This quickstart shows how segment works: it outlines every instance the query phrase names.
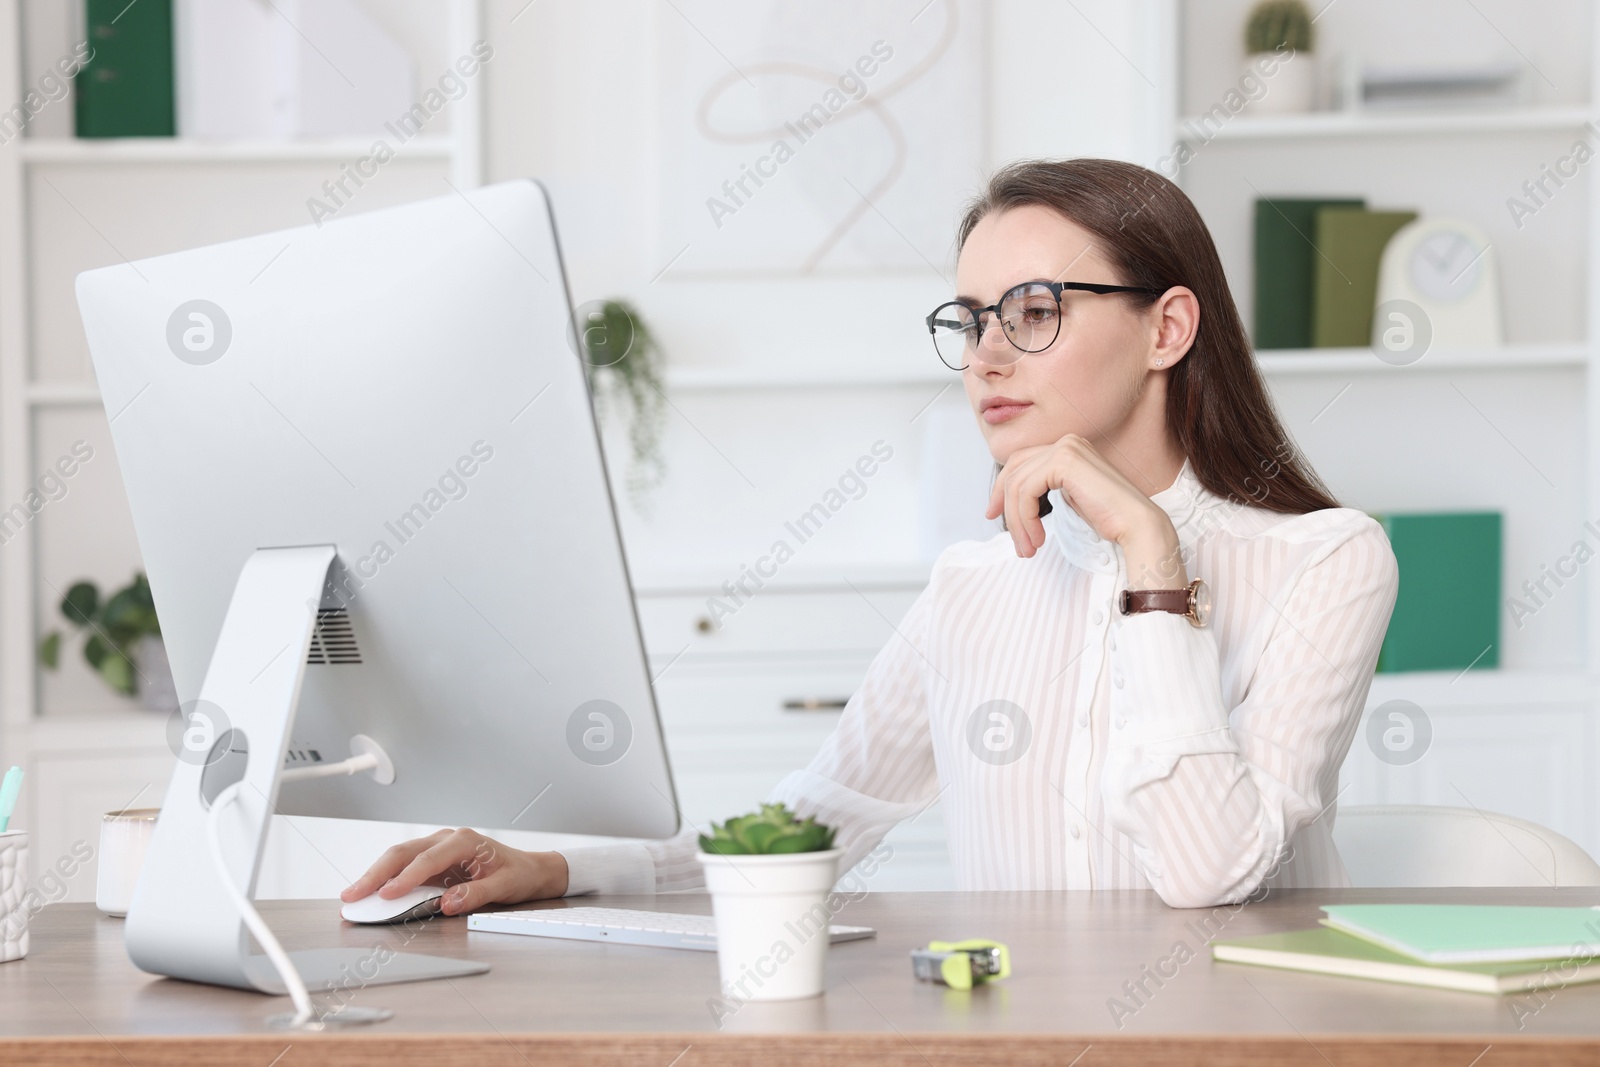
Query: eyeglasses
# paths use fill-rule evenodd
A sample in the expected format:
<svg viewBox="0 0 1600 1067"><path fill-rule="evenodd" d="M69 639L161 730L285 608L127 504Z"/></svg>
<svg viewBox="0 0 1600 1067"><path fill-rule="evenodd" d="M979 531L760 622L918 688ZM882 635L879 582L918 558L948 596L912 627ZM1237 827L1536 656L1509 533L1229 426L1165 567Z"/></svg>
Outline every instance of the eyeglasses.
<svg viewBox="0 0 1600 1067"><path fill-rule="evenodd" d="M927 316L926 322L940 359L953 370L962 371L967 368L989 326L984 324L984 316L992 312L1011 346L985 356L983 361L992 365L1010 364L1025 353L1042 351L1054 343L1060 332L1062 313L1060 300L1063 290L1080 291L1096 294L1135 293L1158 295L1167 290L1155 288L1084 283L1034 281L1022 283L1008 290L995 305L976 309L956 300L943 304Z"/></svg>

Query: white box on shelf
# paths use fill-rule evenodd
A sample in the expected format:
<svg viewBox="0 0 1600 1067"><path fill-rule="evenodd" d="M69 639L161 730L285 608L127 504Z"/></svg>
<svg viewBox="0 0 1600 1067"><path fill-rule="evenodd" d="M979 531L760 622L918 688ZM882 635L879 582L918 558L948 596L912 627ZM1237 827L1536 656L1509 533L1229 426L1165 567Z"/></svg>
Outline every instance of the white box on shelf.
<svg viewBox="0 0 1600 1067"><path fill-rule="evenodd" d="M415 66L408 52L351 0L178 0L175 10L177 115L179 136L207 139L294 139L376 134L408 113L415 102Z"/></svg>

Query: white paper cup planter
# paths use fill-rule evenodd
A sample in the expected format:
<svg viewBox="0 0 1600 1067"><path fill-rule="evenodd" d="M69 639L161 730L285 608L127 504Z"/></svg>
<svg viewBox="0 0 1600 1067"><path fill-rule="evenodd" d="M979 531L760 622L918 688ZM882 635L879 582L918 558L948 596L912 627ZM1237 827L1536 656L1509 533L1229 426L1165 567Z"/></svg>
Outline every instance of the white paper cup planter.
<svg viewBox="0 0 1600 1067"><path fill-rule="evenodd" d="M0 832L0 962L22 959L27 955L29 944L28 922L29 916L25 893L28 835L26 831Z"/></svg>
<svg viewBox="0 0 1600 1067"><path fill-rule="evenodd" d="M843 849L780 854L735 855L699 854L712 900L720 975L724 994L739 1001L776 1001L818 996L823 993L831 916L825 902L837 879L837 867Z"/></svg>

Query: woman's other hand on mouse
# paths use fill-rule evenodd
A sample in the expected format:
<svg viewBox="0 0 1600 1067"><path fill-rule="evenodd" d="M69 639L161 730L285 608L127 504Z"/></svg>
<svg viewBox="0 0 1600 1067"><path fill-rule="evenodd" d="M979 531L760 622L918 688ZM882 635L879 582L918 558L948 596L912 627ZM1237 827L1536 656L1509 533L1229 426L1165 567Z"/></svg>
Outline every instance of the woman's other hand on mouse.
<svg viewBox="0 0 1600 1067"><path fill-rule="evenodd" d="M448 887L440 902L442 915L461 915L491 903L514 903L563 896L568 883L566 859L557 852L529 852L513 848L469 829L443 829L431 835L397 844L386 850L366 872L339 895L344 902L351 902L375 893L386 899L394 899L421 885L432 884Z"/></svg>

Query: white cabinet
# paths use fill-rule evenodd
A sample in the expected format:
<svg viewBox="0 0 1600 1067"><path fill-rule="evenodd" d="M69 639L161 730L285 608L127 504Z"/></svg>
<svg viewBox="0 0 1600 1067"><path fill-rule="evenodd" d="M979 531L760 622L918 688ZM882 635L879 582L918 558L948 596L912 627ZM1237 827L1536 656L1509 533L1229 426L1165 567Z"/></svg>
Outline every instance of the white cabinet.
<svg viewBox="0 0 1600 1067"><path fill-rule="evenodd" d="M1528 819L1564 834L1595 855L1600 855L1600 798L1596 786L1600 757L1589 679L1580 674L1554 677L1532 674L1522 679L1493 672L1475 679L1471 672L1458 679L1450 673L1409 676L1379 675L1342 772L1340 805L1423 804L1477 809ZM1424 747L1397 755L1368 740L1368 722L1375 711L1388 723L1386 704L1392 700L1407 700L1424 711L1427 737Z"/></svg>

